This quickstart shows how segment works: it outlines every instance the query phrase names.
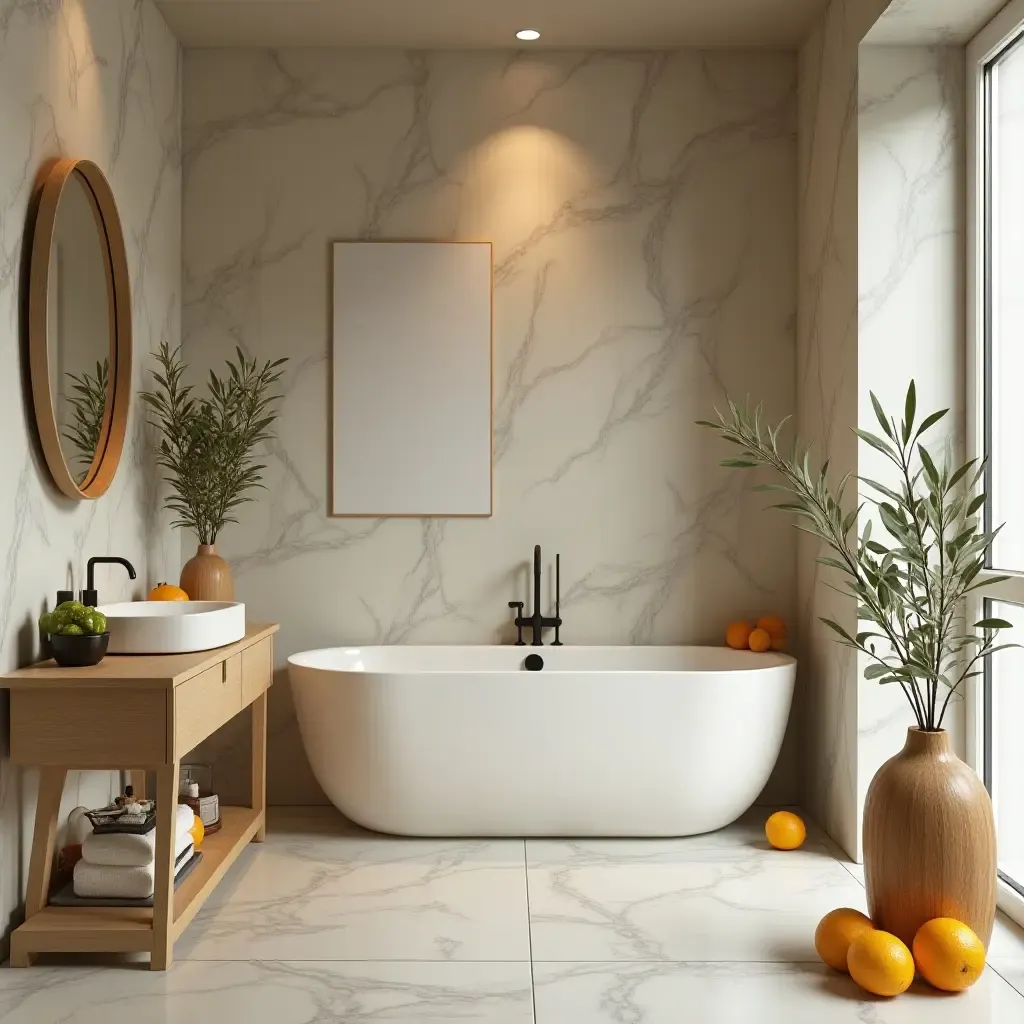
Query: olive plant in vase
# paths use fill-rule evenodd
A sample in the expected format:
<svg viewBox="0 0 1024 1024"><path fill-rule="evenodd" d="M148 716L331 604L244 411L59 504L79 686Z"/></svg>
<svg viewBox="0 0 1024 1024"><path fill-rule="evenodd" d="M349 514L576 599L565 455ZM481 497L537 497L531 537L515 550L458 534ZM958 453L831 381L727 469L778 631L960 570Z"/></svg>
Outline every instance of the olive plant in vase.
<svg viewBox="0 0 1024 1024"><path fill-rule="evenodd" d="M227 360L227 375L223 377L209 371L207 396L193 397L191 386L182 383L186 370L178 349L173 351L163 342L157 356L161 371L155 375L156 389L141 395L150 411L150 421L160 434L156 456L171 492L164 506L177 515L173 525L193 531L199 542L197 554L184 565L179 584L192 600L234 601L234 585L229 564L216 552L216 540L224 525L237 522L235 509L254 498L252 490L260 487L265 466L256 462L255 448L272 437L271 427L277 415L275 387L282 375L283 358L259 364L236 349L235 361Z"/></svg>
<svg viewBox="0 0 1024 1024"><path fill-rule="evenodd" d="M863 842L869 909L874 924L911 944L919 926L932 918L951 917L969 924L987 946L994 920L996 892L995 830L990 796L973 770L956 756L943 724L951 701L982 668L983 660L1000 649L996 637L1012 623L991 617L969 624L965 617L969 594L1006 577L981 576L995 532L985 532L978 519L986 498L978 490L985 464L975 459L953 467L949 453L936 460L923 442L924 435L943 419L946 409L917 420L915 383L911 381L899 424L870 396L881 434L857 430L857 436L891 463L890 482L858 477L867 493L852 501L856 485L851 474L831 484L828 461L813 470L809 447L800 443L782 449L780 429L764 423L762 409L729 402L728 414L719 413L717 422L700 421L741 450L721 465L734 468L768 467L779 473L782 482L758 488L782 493L778 507L796 517L796 525L823 544L819 562L834 575L829 584L856 603L859 627L822 619L839 643L860 653L866 680L901 688L917 723L909 729L905 747L880 768L869 787L864 810Z"/></svg>

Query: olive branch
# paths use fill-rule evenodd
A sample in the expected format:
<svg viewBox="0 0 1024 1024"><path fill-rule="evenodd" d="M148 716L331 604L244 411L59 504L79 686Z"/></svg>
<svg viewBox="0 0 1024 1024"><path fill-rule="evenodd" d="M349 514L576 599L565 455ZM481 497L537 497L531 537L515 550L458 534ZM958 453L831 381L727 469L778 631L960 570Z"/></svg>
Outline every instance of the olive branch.
<svg viewBox="0 0 1024 1024"><path fill-rule="evenodd" d="M984 659L1014 644L996 645L998 632L1013 625L1004 619L984 618L967 629L963 608L967 594L1009 578L1005 576L979 578L997 531L984 532L977 517L985 502L985 493L975 493L985 473L985 460L972 459L951 470L948 450L938 466L920 439L948 413L946 409L928 415L916 426L916 385L910 381L901 423L887 415L873 392L870 397L883 437L857 428L856 435L891 462L896 478L893 486L865 477L855 478L871 490L856 507L843 511L853 475L847 473L833 490L828 483L829 460L814 472L809 447L797 441L785 455L780 448L779 436L786 419L774 428L764 423L762 408L728 402L728 417L717 411L718 422L698 421L742 449L742 456L724 459L720 465L731 468L771 467L785 482L756 488L784 493L787 498L774 506L794 515L797 527L824 542L833 553L819 556L816 561L838 572L842 584L832 588L857 599L858 619L869 627L853 635L833 619L821 618L842 644L868 656L865 679L900 685L912 707L919 729L940 730L950 700L967 680L981 674ZM865 518L859 537L855 529L866 506L872 506L877 517ZM885 531L873 536L873 520Z"/></svg>

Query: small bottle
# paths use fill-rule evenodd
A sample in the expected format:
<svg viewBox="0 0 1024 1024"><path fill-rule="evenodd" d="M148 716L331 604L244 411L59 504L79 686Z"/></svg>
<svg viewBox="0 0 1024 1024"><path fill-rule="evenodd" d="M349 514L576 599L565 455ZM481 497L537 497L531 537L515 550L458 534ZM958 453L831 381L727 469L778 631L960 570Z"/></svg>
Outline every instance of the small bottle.
<svg viewBox="0 0 1024 1024"><path fill-rule="evenodd" d="M199 787L197 782L187 782L179 796L179 803L187 804L193 811L195 815L200 815Z"/></svg>

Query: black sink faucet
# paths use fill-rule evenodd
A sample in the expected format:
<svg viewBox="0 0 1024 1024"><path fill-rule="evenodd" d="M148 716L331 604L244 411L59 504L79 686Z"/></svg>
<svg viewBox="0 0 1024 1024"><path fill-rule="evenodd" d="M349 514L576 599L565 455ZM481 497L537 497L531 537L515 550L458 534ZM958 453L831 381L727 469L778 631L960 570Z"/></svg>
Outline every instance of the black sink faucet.
<svg viewBox="0 0 1024 1024"><path fill-rule="evenodd" d="M99 602L94 580L94 569L96 564L119 564L125 567L131 580L136 579L136 571L130 562L125 558L118 556L90 557L87 562L87 587L82 593L82 603L87 606L96 606Z"/></svg>
<svg viewBox="0 0 1024 1024"><path fill-rule="evenodd" d="M552 646L562 646L558 633L563 622L560 616L560 555L556 554L556 596L554 617L545 617L540 613L541 599L541 546L536 544L534 551L534 593L533 614L526 618L523 614L523 602L509 602L509 607L519 611L514 623L517 628L517 646L525 645L522 636L523 626L529 626L533 632L532 646L543 646L542 633L544 628L554 628L556 633Z"/></svg>

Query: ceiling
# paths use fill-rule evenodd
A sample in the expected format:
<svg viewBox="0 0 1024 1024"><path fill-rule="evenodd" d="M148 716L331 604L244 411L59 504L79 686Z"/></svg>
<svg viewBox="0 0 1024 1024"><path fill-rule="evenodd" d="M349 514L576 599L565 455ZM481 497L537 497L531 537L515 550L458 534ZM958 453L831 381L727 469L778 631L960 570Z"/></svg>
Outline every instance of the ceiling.
<svg viewBox="0 0 1024 1024"><path fill-rule="evenodd" d="M1006 4L1007 0L892 0L886 11L865 38L865 42L872 44L966 43Z"/></svg>
<svg viewBox="0 0 1024 1024"><path fill-rule="evenodd" d="M515 0L514 4L505 0L157 0L170 27L185 46L312 46L434 48L502 48L671 49L685 47L726 47L791 48L800 44L828 0ZM534 27L542 32L539 43L519 43L515 31Z"/></svg>

